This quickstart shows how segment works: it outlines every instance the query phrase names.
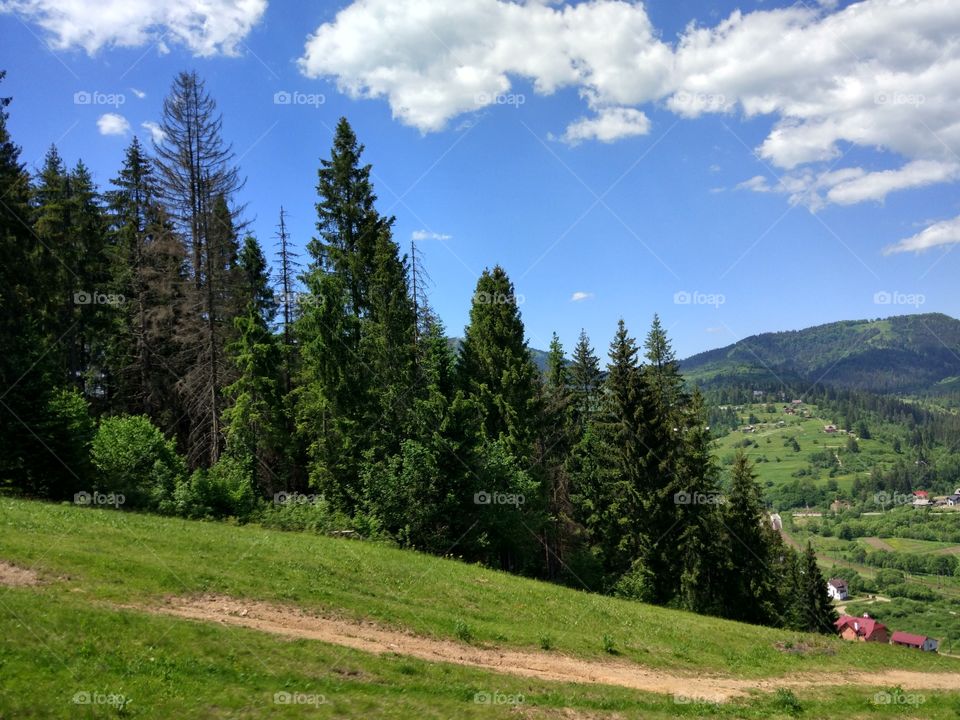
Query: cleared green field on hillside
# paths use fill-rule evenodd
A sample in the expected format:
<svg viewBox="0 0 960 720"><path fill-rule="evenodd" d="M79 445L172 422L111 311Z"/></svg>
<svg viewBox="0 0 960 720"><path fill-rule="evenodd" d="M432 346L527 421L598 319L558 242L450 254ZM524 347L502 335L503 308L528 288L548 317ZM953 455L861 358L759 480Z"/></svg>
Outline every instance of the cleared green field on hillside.
<svg viewBox="0 0 960 720"><path fill-rule="evenodd" d="M571 590L456 562L362 542L27 501L0 499L0 559L40 572L42 584L28 587L0 587L0 606L5 628L0 643L4 690L0 695L0 717L388 717L405 718L446 717L791 717L797 700L811 717L870 717L896 715L903 707L875 703L876 687L813 687L775 694L776 683L804 673L907 669L958 673L960 661L886 646L848 644L836 639L750 626ZM613 650L619 660L696 675L771 679L766 691L723 705L677 702L674 698L606 686L546 682L395 655L376 656L315 641L284 639L251 630L145 613L168 597L212 593L290 604L336 617L364 619L425 636L501 648L513 647L601 660ZM953 717L960 693L924 693L924 717ZM476 703L478 693L523 696L522 706ZM275 704L274 695L285 692L304 699L304 704ZM75 704L77 696L102 700L103 704Z"/></svg>

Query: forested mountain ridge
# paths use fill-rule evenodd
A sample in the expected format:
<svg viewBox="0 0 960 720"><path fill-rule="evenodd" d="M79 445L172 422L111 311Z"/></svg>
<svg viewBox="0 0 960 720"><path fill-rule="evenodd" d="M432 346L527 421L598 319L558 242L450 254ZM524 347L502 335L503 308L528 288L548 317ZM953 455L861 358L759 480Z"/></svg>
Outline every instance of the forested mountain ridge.
<svg viewBox="0 0 960 720"><path fill-rule="evenodd" d="M960 321L941 313L928 313L890 317L885 319L841 321L795 331L761 333L721 348L697 354L681 362L686 379L705 385L754 382L765 387L778 384L820 383L832 386L886 393L938 392L960 374Z"/></svg>

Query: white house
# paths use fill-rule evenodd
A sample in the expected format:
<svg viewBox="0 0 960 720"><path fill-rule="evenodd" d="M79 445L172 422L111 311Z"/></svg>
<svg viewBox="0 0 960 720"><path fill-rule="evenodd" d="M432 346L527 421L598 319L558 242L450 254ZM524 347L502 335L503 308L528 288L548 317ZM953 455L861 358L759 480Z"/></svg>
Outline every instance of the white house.
<svg viewBox="0 0 960 720"><path fill-rule="evenodd" d="M838 600L845 600L849 598L848 590L848 586L845 580L838 578L831 578L827 584L828 595L833 599Z"/></svg>

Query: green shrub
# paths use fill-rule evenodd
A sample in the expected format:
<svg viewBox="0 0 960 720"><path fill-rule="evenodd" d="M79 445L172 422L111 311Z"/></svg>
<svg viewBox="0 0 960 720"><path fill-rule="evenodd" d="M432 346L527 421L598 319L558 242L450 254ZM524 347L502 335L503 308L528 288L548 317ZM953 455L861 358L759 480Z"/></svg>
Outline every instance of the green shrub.
<svg viewBox="0 0 960 720"><path fill-rule="evenodd" d="M457 619L455 627L455 634L457 638L466 643L471 643L474 638L472 630L466 622L461 619Z"/></svg>
<svg viewBox="0 0 960 720"><path fill-rule="evenodd" d="M104 492L121 493L125 498L124 507L140 508L169 513L174 511L174 490L186 477L186 466L182 457L177 453L173 442L165 438L161 431L145 416L122 416L102 419L92 443L92 458L97 471L97 489Z"/></svg>
<svg viewBox="0 0 960 720"><path fill-rule="evenodd" d="M253 486L253 477L249 461L225 455L208 470L198 469L186 480L177 485L175 492L176 513L189 518L219 518L234 517L243 522L251 520L258 508L259 502Z"/></svg>

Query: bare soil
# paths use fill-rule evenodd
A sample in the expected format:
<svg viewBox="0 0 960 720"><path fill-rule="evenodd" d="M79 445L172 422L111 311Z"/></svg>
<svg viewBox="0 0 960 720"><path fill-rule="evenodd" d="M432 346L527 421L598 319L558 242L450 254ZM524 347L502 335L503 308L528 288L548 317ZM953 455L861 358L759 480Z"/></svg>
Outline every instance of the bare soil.
<svg viewBox="0 0 960 720"><path fill-rule="evenodd" d="M36 572L13 565L3 560L0 560L0 586L30 586L40 584L40 578Z"/></svg>
<svg viewBox="0 0 960 720"><path fill-rule="evenodd" d="M404 655L431 662L445 662L549 681L605 684L649 692L670 694L690 700L721 702L756 691L769 691L783 687L795 688L850 685L880 688L900 685L905 690L954 690L960 683L960 673L929 673L901 670L875 672L817 673L793 674L788 678L744 679L705 674L688 675L655 669L618 659L588 660L553 652L470 645L453 641L425 637L383 627L374 623L313 615L297 608L215 595L169 598L164 605L146 609L153 612L201 621L215 622L244 627L287 637L311 639L371 653Z"/></svg>

